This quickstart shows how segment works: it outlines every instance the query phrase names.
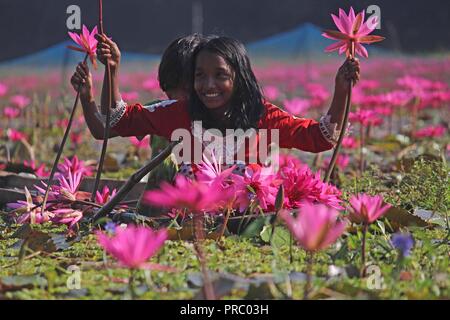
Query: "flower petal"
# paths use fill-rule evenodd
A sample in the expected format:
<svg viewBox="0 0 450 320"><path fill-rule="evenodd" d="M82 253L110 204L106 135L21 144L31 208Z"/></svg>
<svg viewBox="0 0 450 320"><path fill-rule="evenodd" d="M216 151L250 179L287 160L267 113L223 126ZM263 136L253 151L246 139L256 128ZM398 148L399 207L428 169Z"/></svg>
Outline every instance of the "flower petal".
<svg viewBox="0 0 450 320"><path fill-rule="evenodd" d="M346 29L345 31L343 24L342 26L342 21L338 17L333 14L331 14L333 20L335 24L342 33L346 33Z"/></svg>
<svg viewBox="0 0 450 320"><path fill-rule="evenodd" d="M349 36L341 32L333 30L325 30L322 34L324 37L335 40L349 40L350 38Z"/></svg>
<svg viewBox="0 0 450 320"><path fill-rule="evenodd" d="M356 53L363 57L368 58L368 53L364 46L363 46L359 43L355 43L355 49Z"/></svg>
<svg viewBox="0 0 450 320"><path fill-rule="evenodd" d="M358 38L358 42L363 43L364 43L368 44L382 41L386 38L385 37L374 35L367 35L369 36L365 36Z"/></svg>
<svg viewBox="0 0 450 320"><path fill-rule="evenodd" d="M345 51L346 46L346 42L342 41L339 41L325 48L325 52L331 52L340 49L342 49L343 46Z"/></svg>

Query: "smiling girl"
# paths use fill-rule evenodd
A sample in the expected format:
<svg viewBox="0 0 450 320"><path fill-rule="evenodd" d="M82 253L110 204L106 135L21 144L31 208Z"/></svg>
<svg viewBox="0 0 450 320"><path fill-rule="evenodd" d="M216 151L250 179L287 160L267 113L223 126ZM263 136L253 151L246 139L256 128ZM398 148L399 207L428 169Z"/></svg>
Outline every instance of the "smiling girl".
<svg viewBox="0 0 450 320"><path fill-rule="evenodd" d="M237 157L239 147L233 142L230 147L229 140L222 137L229 129L256 130L256 144L271 144L271 139L262 140L260 134L263 130L276 131L279 138L279 148L294 148L309 152L317 153L332 149L338 137L343 116L347 89L351 84L351 79L355 82L359 80L360 67L358 60L348 59L339 70L336 77L334 97L327 113L319 121L295 117L277 107L264 99L261 89L254 74L244 46L237 40L225 37L212 37L198 46L194 53L191 79L188 99L167 101L146 106L139 103L128 105L122 101L117 101L115 108L111 108L111 129L121 136L141 136L149 134L156 134L172 140L184 136L182 151L186 163L198 164L202 159L195 156L199 143L202 151L209 146L202 139L205 135L205 131L209 131L210 143L223 144L223 150L227 155L231 152L235 161L241 160L246 164L251 164L250 150L253 146L247 146L244 140L245 158L243 159ZM87 122L102 121L103 117L99 114L96 106L83 109ZM192 167L181 166L182 172L192 174ZM256 163L263 164L263 159L256 157ZM198 123L202 132L198 135ZM186 149L190 155L186 161Z"/></svg>

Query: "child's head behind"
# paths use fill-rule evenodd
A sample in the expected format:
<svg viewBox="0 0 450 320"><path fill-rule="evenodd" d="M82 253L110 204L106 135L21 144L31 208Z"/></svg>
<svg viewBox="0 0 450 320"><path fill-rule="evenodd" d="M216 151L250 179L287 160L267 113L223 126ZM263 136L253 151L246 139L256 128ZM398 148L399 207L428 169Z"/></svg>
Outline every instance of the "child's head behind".
<svg viewBox="0 0 450 320"><path fill-rule="evenodd" d="M263 111L263 100L260 87L252 70L250 62L243 44L237 40L226 37L209 37L196 48L192 61L193 65L191 81L192 85L190 92L190 110L193 120L202 120L205 128L212 127L224 128L223 126L243 129L256 128ZM226 114L227 124L217 122L212 115L218 110Z"/></svg>
<svg viewBox="0 0 450 320"><path fill-rule="evenodd" d="M188 94L189 80L189 69L192 63L191 60L195 49L202 41L202 36L198 34L194 34L183 37L177 38L168 46L164 52L159 66L158 77L160 87L167 95L171 99L182 99L187 98Z"/></svg>

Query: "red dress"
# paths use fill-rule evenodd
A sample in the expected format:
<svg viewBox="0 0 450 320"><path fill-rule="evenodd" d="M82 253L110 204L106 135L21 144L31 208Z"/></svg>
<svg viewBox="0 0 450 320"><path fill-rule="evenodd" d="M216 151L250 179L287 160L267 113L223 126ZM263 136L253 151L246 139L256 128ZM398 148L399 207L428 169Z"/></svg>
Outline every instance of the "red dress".
<svg viewBox="0 0 450 320"><path fill-rule="evenodd" d="M175 141L177 134L184 131L190 133L190 141L186 142L184 138L185 148L190 143L192 151L196 147L202 151L209 145L203 141L199 141L199 137L204 137L205 130L200 127L202 132L196 131L200 126L195 127L193 122L188 112L188 106L186 101L167 100L148 106L144 106L138 103L130 105L123 104L114 110L111 119L111 128L121 136L125 137L132 136L144 136L148 134L155 134ZM332 149L334 145L326 136L321 125L316 120L295 117L268 102L265 102L263 115L258 124L258 131L256 135L256 139L253 143L245 142L245 163L265 163L258 153L255 159L253 153L264 144L268 146L278 138L280 148L294 148L304 151L317 153ZM198 158L193 151L190 158L190 163L198 163ZM223 158L228 151L236 153L239 147L235 147L224 151ZM214 141L218 143L214 138L209 141ZM233 155L236 161L237 154ZM225 136L222 142L226 142Z"/></svg>

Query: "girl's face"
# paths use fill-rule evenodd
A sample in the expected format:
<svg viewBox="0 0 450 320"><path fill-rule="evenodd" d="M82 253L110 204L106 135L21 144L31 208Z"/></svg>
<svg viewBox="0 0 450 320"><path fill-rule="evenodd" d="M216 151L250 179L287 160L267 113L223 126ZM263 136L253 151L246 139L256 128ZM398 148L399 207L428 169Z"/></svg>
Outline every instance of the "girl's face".
<svg viewBox="0 0 450 320"><path fill-rule="evenodd" d="M207 51L201 51L197 56L195 65L194 76L194 88L199 98L208 109L228 108L233 94L234 78L234 72L225 60L225 59L218 55Z"/></svg>

